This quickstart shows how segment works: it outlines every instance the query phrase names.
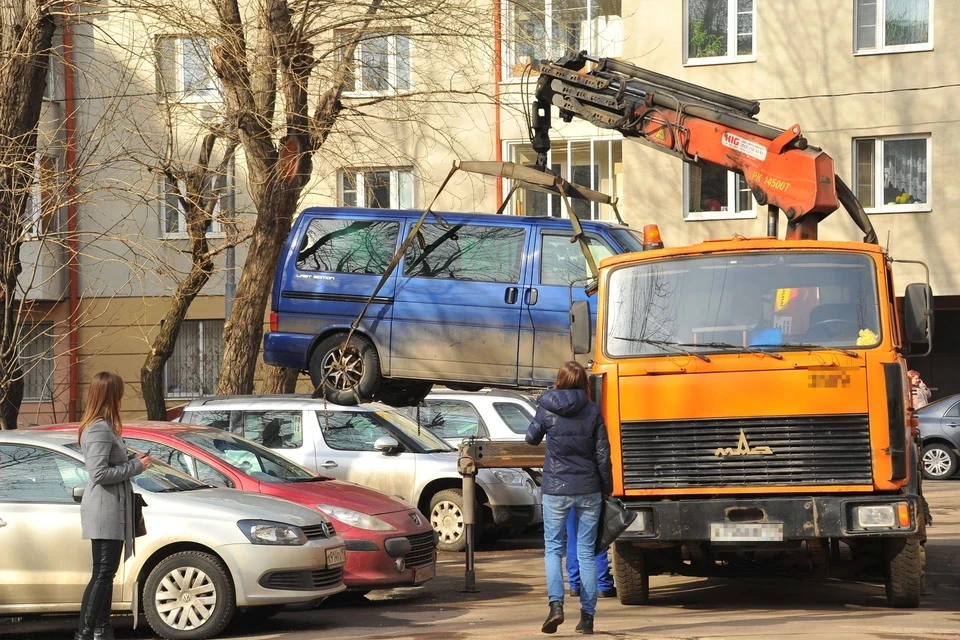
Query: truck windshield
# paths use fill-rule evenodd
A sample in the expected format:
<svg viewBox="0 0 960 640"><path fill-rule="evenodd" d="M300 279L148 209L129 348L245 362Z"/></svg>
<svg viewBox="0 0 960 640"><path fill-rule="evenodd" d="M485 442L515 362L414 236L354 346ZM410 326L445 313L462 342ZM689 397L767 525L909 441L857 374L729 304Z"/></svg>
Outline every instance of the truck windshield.
<svg viewBox="0 0 960 640"><path fill-rule="evenodd" d="M860 348L877 346L880 340L878 288L874 262L867 256L846 252L786 252L729 254L646 262L616 269L609 277L605 350L610 357L622 357L748 350L787 350L791 348Z"/></svg>

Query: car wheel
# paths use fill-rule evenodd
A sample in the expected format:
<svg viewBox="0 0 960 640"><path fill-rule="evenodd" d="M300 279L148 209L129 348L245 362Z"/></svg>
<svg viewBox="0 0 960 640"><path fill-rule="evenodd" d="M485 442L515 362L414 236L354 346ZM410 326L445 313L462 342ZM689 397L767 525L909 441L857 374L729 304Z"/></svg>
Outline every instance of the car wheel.
<svg viewBox="0 0 960 640"><path fill-rule="evenodd" d="M948 446L938 443L933 443L924 447L922 459L924 478L932 480L942 480L947 479L953 476L957 470L958 463L958 459L956 455Z"/></svg>
<svg viewBox="0 0 960 640"><path fill-rule="evenodd" d="M464 550L466 546L466 532L464 520L462 491L457 489L441 490L431 498L430 505L430 521L439 538L437 548L441 551L458 552ZM479 524L480 506L475 504L475 521ZM475 525L475 535L479 535L480 527Z"/></svg>
<svg viewBox="0 0 960 640"><path fill-rule="evenodd" d="M309 370L312 383L318 391L317 395L335 404L351 406L371 400L375 395L382 381L377 350L370 341L359 335L353 335L345 346L346 334L334 334L326 338L319 343L311 356Z"/></svg>
<svg viewBox="0 0 960 640"><path fill-rule="evenodd" d="M218 635L232 619L236 610L234 588L226 569L218 559L210 554L196 551L186 551L171 555L160 562L150 573L145 583L142 600L145 616L151 628L160 636L169 640L204 640Z"/></svg>

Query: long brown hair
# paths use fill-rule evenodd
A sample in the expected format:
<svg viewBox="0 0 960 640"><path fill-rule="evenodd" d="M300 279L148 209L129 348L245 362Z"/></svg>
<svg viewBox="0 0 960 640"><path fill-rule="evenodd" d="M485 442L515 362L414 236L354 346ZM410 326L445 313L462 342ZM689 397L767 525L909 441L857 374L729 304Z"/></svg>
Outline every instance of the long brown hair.
<svg viewBox="0 0 960 640"><path fill-rule="evenodd" d="M575 361L568 361L562 365L558 371L555 387L557 389L580 389L586 392L588 400L592 400L589 387L588 375L584 367Z"/></svg>
<svg viewBox="0 0 960 640"><path fill-rule="evenodd" d="M94 375L90 384L87 401L78 431L78 441L87 427L97 420L102 419L109 423L118 437L122 432L122 426L120 414L120 405L124 390L123 380L117 375L111 372L102 371Z"/></svg>

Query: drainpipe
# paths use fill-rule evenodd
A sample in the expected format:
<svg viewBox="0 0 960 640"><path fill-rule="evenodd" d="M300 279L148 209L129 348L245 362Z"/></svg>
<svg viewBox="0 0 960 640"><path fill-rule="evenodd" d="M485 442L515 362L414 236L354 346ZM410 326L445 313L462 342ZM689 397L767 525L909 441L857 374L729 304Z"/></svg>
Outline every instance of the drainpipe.
<svg viewBox="0 0 960 640"><path fill-rule="evenodd" d="M78 330L77 321L79 302L79 267L78 260L76 186L76 121L75 117L76 101L76 82L73 58L73 25L74 5L70 4L66 8L62 22L64 69L65 108L64 127L66 147L65 154L65 168L67 179L67 229L68 275L68 316L67 321L68 333L69 389L68 420L73 421L78 420L79 371L78 373Z"/></svg>
<svg viewBox="0 0 960 640"><path fill-rule="evenodd" d="M495 138L495 158L498 162L503 160L503 155L501 135L501 118L502 114L500 101L501 97L502 67L502 9L501 0L493 0L494 24L494 50L493 54L494 68L494 92L495 126L494 132ZM495 180L497 208L501 206L503 199L503 178L498 176Z"/></svg>

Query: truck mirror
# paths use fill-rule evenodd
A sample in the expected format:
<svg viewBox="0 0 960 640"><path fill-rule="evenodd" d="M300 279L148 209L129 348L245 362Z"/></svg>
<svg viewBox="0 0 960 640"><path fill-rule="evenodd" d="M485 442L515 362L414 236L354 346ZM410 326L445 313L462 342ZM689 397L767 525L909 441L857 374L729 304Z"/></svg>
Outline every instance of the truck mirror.
<svg viewBox="0 0 960 640"><path fill-rule="evenodd" d="M908 342L913 343L923 343L931 346L933 336L933 325L932 290L930 286L924 283L913 283L906 286L904 303L905 311L905 331Z"/></svg>
<svg viewBox="0 0 960 640"><path fill-rule="evenodd" d="M587 301L576 301L571 304L570 311L570 340L572 353L576 355L585 354L589 354L591 350L591 318L589 305Z"/></svg>

